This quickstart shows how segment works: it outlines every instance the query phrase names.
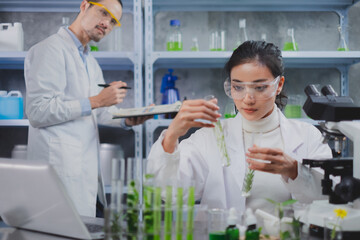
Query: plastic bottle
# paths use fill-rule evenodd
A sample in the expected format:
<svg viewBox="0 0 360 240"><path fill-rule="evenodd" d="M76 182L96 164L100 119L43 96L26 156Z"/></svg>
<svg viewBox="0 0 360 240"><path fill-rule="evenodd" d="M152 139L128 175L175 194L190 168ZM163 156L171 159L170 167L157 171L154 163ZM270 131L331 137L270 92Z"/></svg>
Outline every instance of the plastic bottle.
<svg viewBox="0 0 360 240"><path fill-rule="evenodd" d="M298 45L295 40L294 33L294 28L289 28L287 31L287 39L284 45L283 50L284 51L297 51L299 50Z"/></svg>
<svg viewBox="0 0 360 240"><path fill-rule="evenodd" d="M225 239L228 240L238 240L239 238L240 232L239 234L239 229L236 225L237 217L236 213L236 209L235 208L231 208L229 211L229 216L227 220L228 227L226 228L225 235Z"/></svg>
<svg viewBox="0 0 360 240"><path fill-rule="evenodd" d="M260 236L260 232L257 228L257 222L256 217L255 217L251 208L248 208L246 211L246 221L247 229L245 234L246 238L244 239L249 240L259 240Z"/></svg>
<svg viewBox="0 0 360 240"><path fill-rule="evenodd" d="M174 20L170 20L170 27L171 27L170 31L168 35L167 44L167 51L183 51L182 36L180 29L180 21L176 19L172 19Z"/></svg>
<svg viewBox="0 0 360 240"><path fill-rule="evenodd" d="M168 69L169 73L165 74L162 79L161 92L163 94L162 99L162 104L170 104L174 103L180 99L179 94L179 92L177 88L175 88L175 81L179 78L176 78L178 77L173 75L173 69ZM176 115L172 114L165 114L165 118L172 118Z"/></svg>
<svg viewBox="0 0 360 240"><path fill-rule="evenodd" d="M234 49L234 50L244 42L248 40L248 38L246 30L246 19L239 19L239 32L236 45Z"/></svg>

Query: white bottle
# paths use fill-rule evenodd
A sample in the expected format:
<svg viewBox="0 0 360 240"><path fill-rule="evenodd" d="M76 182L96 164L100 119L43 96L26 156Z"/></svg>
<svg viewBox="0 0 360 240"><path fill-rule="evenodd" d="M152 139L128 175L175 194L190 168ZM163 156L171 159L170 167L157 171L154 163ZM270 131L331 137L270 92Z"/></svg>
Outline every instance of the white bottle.
<svg viewBox="0 0 360 240"><path fill-rule="evenodd" d="M236 48L242 44L243 42L248 41L248 38L246 30L246 19L239 19L239 32L237 42L236 44L238 45L234 48Z"/></svg>

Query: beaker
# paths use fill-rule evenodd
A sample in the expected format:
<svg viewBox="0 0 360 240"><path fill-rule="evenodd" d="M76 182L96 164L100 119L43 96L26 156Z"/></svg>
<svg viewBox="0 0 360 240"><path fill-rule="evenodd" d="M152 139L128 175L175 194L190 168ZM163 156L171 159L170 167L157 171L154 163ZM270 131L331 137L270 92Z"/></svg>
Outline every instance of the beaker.
<svg viewBox="0 0 360 240"><path fill-rule="evenodd" d="M209 240L225 240L225 230L227 226L226 221L226 210L222 209L210 209L208 212L208 230Z"/></svg>
<svg viewBox="0 0 360 240"><path fill-rule="evenodd" d="M302 117L301 100L301 96L299 95L292 95L288 97L288 102L284 110L284 113L287 118L300 118Z"/></svg>

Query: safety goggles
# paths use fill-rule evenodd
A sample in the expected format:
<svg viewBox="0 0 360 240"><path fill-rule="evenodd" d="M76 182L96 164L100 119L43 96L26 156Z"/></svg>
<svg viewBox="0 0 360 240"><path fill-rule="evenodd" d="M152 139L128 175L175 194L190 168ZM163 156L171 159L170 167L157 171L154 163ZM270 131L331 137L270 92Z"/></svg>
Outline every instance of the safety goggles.
<svg viewBox="0 0 360 240"><path fill-rule="evenodd" d="M102 15L105 17L111 17L111 25L115 26L120 27L121 25L119 21L111 11L102 4L100 3L90 1L87 3L101 7L101 8L106 11L103 11Z"/></svg>
<svg viewBox="0 0 360 240"><path fill-rule="evenodd" d="M278 76L273 80L269 82L244 82L230 81L230 78L227 78L224 83L224 88L226 95L235 100L242 100L248 93L248 96L254 99L260 100L264 100L273 97L276 93L276 91L278 87L279 81L281 76Z"/></svg>

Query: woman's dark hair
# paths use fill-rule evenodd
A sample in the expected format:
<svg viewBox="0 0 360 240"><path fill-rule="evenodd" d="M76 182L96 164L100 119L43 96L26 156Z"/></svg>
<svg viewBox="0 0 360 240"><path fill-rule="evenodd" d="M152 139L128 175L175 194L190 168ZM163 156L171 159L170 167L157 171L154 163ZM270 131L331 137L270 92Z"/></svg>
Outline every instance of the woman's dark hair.
<svg viewBox="0 0 360 240"><path fill-rule="evenodd" d="M255 61L261 64L266 66L271 72L274 77L283 76L284 72L284 67L281 52L277 46L272 43L268 43L264 41L245 41L235 50L225 66L225 72L228 78L230 76L231 70L236 66L246 63L254 62ZM276 96L275 104L282 110L285 106L287 102L287 97L282 90L280 94Z"/></svg>

